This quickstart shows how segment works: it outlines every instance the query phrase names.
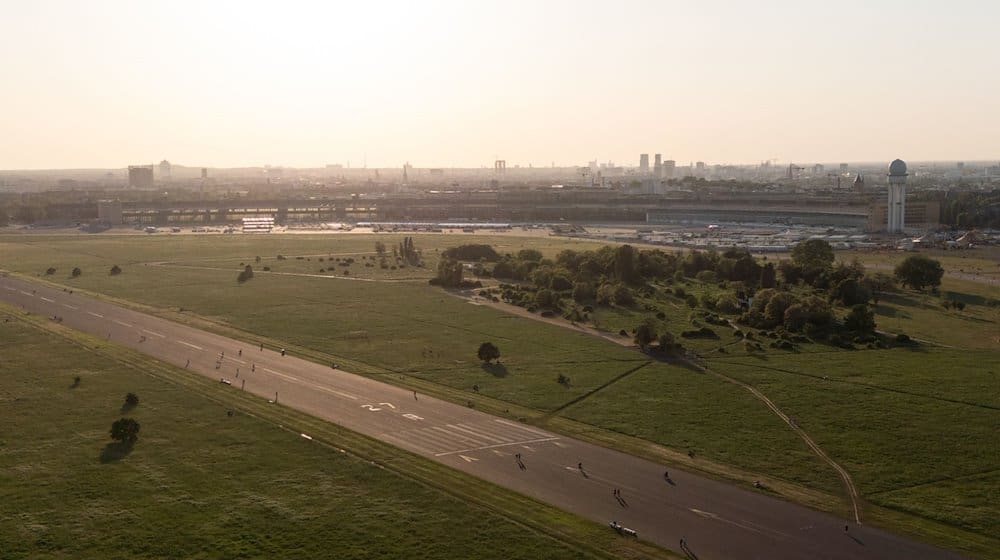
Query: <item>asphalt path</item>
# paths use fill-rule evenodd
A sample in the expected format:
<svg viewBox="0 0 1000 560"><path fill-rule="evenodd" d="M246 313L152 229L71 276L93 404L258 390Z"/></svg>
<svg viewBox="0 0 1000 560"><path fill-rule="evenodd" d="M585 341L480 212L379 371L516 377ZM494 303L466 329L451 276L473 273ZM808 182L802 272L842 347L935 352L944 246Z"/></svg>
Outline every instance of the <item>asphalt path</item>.
<svg viewBox="0 0 1000 560"><path fill-rule="evenodd" d="M638 532L638 537L697 559L929 559L962 558L958 554L709 478L671 468L667 479L663 465L560 435L509 419L501 418L290 355L282 356L280 350L217 335L59 288L8 276L0 278L0 298L25 311L61 319L62 324L134 349L199 374L229 383L227 390L244 390L330 421L604 524L614 521Z"/></svg>

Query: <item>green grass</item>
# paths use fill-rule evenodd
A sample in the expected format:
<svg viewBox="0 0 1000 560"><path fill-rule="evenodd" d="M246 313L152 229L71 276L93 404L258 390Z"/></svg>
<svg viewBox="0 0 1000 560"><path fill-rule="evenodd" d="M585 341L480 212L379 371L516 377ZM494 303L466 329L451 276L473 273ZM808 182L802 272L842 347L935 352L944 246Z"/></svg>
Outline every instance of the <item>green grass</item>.
<svg viewBox="0 0 1000 560"><path fill-rule="evenodd" d="M562 414L572 419L651 441L676 449L694 451L699 455L724 464L737 464L754 473L766 473L835 494L841 491L840 482L833 470L820 461L792 431L784 428L782 422L743 389L694 370L673 365L654 363L567 409Z"/></svg>
<svg viewBox="0 0 1000 560"><path fill-rule="evenodd" d="M0 370L0 425L0 558L294 558L335 556L341 558L579 558L609 556L647 557L659 554L655 549L606 537L603 528L470 478L363 438L219 386L198 377L114 347L92 351L19 320L0 324L0 340L5 351ZM140 395L140 406L127 414L142 423L139 441L130 453L105 455L110 423L121 416L120 407L128 390ZM352 451L356 447L375 462L321 444L325 435ZM299 426L308 426L316 441L306 441L297 435ZM459 496L434 488L444 480ZM501 513L507 509L519 514L517 524ZM398 475L396 469L412 472L419 482Z"/></svg>
<svg viewBox="0 0 1000 560"><path fill-rule="evenodd" d="M863 496L874 504L898 509L999 538L1000 500L995 489L984 491L1000 471L996 431L1000 423L1000 357L994 352L957 351L937 348L916 350L898 348L891 350L830 353L819 360L810 355L789 355L765 360L746 358L713 360L709 366L761 389L851 473ZM954 507L940 507L939 497L945 493Z"/></svg>
<svg viewBox="0 0 1000 560"><path fill-rule="evenodd" d="M647 361L639 352L568 330L467 303L428 285L420 276L434 269L435 250L463 243L492 243L505 253L532 246L551 256L563 248L590 248L596 244L569 240L509 236L417 235L416 242L429 264L426 270L407 268L414 281L384 282L262 274L242 285L235 282L238 265L258 255L278 272L318 274L318 256L370 254L377 238L391 246L403 236L349 234L318 236L0 236L1 266L35 276L51 265L60 269L51 281L144 304L152 312L254 341L259 337L290 348L320 362L333 359L349 370L420 388L462 403L467 399L498 413L505 410L596 441L657 458L661 449L637 443L642 440L683 452L694 447L699 457L755 475L760 473L830 495L843 495L837 477L829 467L816 459L790 430L743 389L679 366L653 363L598 391L602 386ZM995 409L998 398L995 362L998 320L989 286L946 277L941 292L967 302L964 312L942 310L939 297L907 293L883 297L876 318L880 329L971 350L945 352L926 343L915 350L846 351L819 344L802 344L793 352L766 348L759 357L749 357L729 327L712 326L721 339L683 341L708 359L710 368L753 384L793 416L818 443L851 472L879 520L964 550L985 550L964 542L996 543L997 535L988 518L995 513L981 484L989 482L990 452L996 469ZM693 327L690 308L677 298L647 300L667 313L661 325L676 333ZM605 330L630 329L651 312L606 307L595 314ZM500 346L504 369L483 369L474 351L486 339ZM351 275L400 281L403 271L359 270L355 263ZM934 508L933 496L954 491L961 506ZM224 270L149 266L162 260ZM697 296L706 286L690 281L684 288ZM71 280L66 275L73 266L84 268L84 276ZM816 368L825 374L843 381L820 384ZM119 277L106 275L112 263L125 269ZM571 378L568 387L555 383L559 373ZM809 503L826 505L833 501L820 498ZM720 473L725 470L705 465L707 472ZM273 261L279 253L293 258Z"/></svg>

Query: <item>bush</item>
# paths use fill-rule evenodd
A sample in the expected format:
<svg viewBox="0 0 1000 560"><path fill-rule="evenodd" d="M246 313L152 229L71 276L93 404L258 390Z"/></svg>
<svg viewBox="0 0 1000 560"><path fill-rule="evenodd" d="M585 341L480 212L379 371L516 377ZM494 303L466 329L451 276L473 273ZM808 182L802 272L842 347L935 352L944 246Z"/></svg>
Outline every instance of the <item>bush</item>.
<svg viewBox="0 0 1000 560"><path fill-rule="evenodd" d="M122 272L122 269L117 265L113 265L113 266L110 270L109 274L113 276L118 275Z"/></svg>
<svg viewBox="0 0 1000 560"><path fill-rule="evenodd" d="M280 254L278 254L276 258L278 260L286 260L286 257Z"/></svg>
<svg viewBox="0 0 1000 560"><path fill-rule="evenodd" d="M908 344L912 342L912 339L908 335L903 333L898 333L895 338L896 343L901 344Z"/></svg>
<svg viewBox="0 0 1000 560"><path fill-rule="evenodd" d="M125 400L125 404L130 407L136 407L139 403L139 397L135 393L129 392L126 396Z"/></svg>
<svg viewBox="0 0 1000 560"><path fill-rule="evenodd" d="M139 423L135 420L131 418L121 418L113 423L110 432L112 439L123 443L127 445L133 445L137 440L140 429Z"/></svg>
<svg viewBox="0 0 1000 560"><path fill-rule="evenodd" d="M245 265L245 269L238 274L237 281L240 283L246 282L248 280L254 278L254 273L252 269L251 265Z"/></svg>
<svg viewBox="0 0 1000 560"><path fill-rule="evenodd" d="M54 267L50 267L46 270L45 274L48 275L52 275L56 273L56 269Z"/></svg>
<svg viewBox="0 0 1000 560"><path fill-rule="evenodd" d="M557 383L564 386L568 386L570 383L570 378L560 373L557 378Z"/></svg>
<svg viewBox="0 0 1000 560"><path fill-rule="evenodd" d="M72 269L71 276L74 278L78 277L82 274L82 270L78 267L76 267Z"/></svg>

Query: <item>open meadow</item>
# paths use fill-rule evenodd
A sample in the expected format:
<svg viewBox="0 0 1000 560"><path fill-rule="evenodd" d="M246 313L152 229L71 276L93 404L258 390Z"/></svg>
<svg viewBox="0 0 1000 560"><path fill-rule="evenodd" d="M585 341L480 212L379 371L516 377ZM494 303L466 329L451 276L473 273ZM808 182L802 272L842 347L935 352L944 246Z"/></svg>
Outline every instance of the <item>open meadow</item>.
<svg viewBox="0 0 1000 560"><path fill-rule="evenodd" d="M380 268L374 242L383 241L389 249L402 241L402 233L262 236L0 236L1 268L126 301L152 313L244 338L278 343L317 361L335 361L348 371L375 376L499 413L507 412L555 429L577 424L576 435L645 454L625 442L634 438L734 470L744 482L761 476L830 497L810 503L843 512L843 487L834 469L816 457L790 427L745 389L679 361L667 360L581 332L525 318L523 309L474 304L427 282L436 272L441 250L465 243L486 243L506 254L533 247L551 259L563 249L588 250L601 245L568 239L506 235L414 235L424 266ZM720 290L713 282L665 279L654 295L637 297L637 305L596 307L589 324L616 335L646 319L673 333L708 325L719 337L683 340L700 365L762 391L852 475L870 509L871 520L981 557L1000 546L1000 499L995 490L1000 458L994 434L1000 423L1000 326L996 296L986 284L945 276L938 296L901 290L885 294L874 308L877 327L890 339L901 332L921 341L904 347L846 349L827 343L803 341L785 349L770 346L772 339L759 335L760 349L749 348L726 316L722 325L707 323L708 310L675 294L678 286L697 299ZM484 341L493 341L501 350L500 365L482 366L475 349ZM254 267L255 278L239 284L235 277L246 263ZM964 309L944 309L941 296L966 302ZM677 464L717 474L721 471L680 459ZM107 271L117 263L122 273L112 277ZM847 313L847 307L834 308L838 319ZM793 500L797 492L773 490ZM83 274L71 279L71 268L80 267Z"/></svg>
<svg viewBox="0 0 1000 560"><path fill-rule="evenodd" d="M220 391L217 384L110 345L93 351L95 341L0 306L0 345L5 349L0 364L0 509L0 558L319 558L549 558L658 557L661 551L608 536L607 529L375 442L315 423L295 413L231 391ZM112 422L125 415L141 423L138 441L130 448L113 443L108 433ZM307 427L317 438L307 442L290 426ZM137 407L125 407L124 398L129 391L140 397Z"/></svg>

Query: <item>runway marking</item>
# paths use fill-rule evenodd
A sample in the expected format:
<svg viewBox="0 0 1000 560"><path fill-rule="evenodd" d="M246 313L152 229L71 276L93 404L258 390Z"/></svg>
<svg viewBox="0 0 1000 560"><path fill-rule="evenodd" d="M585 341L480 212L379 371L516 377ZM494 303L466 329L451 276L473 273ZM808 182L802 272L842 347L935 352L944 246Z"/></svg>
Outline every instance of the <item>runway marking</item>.
<svg viewBox="0 0 1000 560"><path fill-rule="evenodd" d="M438 457L482 450L491 449L529 443L537 443L556 440L559 437L551 437L547 438L519 442L515 442L502 444L490 445L448 452L439 453L434 456Z"/></svg>
<svg viewBox="0 0 1000 560"><path fill-rule="evenodd" d="M310 440L314 439L310 436L304 433L300 433L300 436L305 439Z"/></svg>
<svg viewBox="0 0 1000 560"><path fill-rule="evenodd" d="M61 305L67 308L74 310L78 310L79 308L75 306L63 303Z"/></svg>
<svg viewBox="0 0 1000 560"><path fill-rule="evenodd" d="M415 414L409 413L405 414L403 414L403 417L416 421L423 420L423 418Z"/></svg>
<svg viewBox="0 0 1000 560"><path fill-rule="evenodd" d="M480 459L472 457L471 457L464 455L459 455L459 457L466 461L466 462L471 463Z"/></svg>
<svg viewBox="0 0 1000 560"><path fill-rule="evenodd" d="M177 342L186 346L193 348L197 350L203 350L203 348L199 346L183 341L179 340Z"/></svg>
<svg viewBox="0 0 1000 560"><path fill-rule="evenodd" d="M462 425L448 425L453 428L484 439L497 443L502 443L506 442L506 440L486 435L467 428L462 427Z"/></svg>
<svg viewBox="0 0 1000 560"><path fill-rule="evenodd" d="M295 377L265 367L257 368L257 369L271 373L295 383L313 388L325 392L336 395L353 400L358 400L357 396L332 389L307 382Z"/></svg>
<svg viewBox="0 0 1000 560"><path fill-rule="evenodd" d="M34 294L26 292L22 290L22 291L19 292L22 294L30 297L34 297Z"/></svg>
<svg viewBox="0 0 1000 560"><path fill-rule="evenodd" d="M4 288L9 291L18 291L16 290L18 289L6 286Z"/></svg>
<svg viewBox="0 0 1000 560"><path fill-rule="evenodd" d="M90 311L87 312L87 313L95 317L101 318L105 317L103 315Z"/></svg>
<svg viewBox="0 0 1000 560"><path fill-rule="evenodd" d="M165 338L165 335L146 329L142 329L142 331L154 336L161 338Z"/></svg>
<svg viewBox="0 0 1000 560"><path fill-rule="evenodd" d="M54 303L55 301L56 300L52 299L46 297L42 296L39 298L47 302Z"/></svg>
<svg viewBox="0 0 1000 560"><path fill-rule="evenodd" d="M133 325L116 319L112 319L113 322L122 326L128 327L131 328L135 326Z"/></svg>
<svg viewBox="0 0 1000 560"><path fill-rule="evenodd" d="M521 424L511 422L501 419L494 419L494 421L508 426L515 427L534 434L543 437L551 437L551 434L533 429L525 426Z"/></svg>
<svg viewBox="0 0 1000 560"><path fill-rule="evenodd" d="M747 524L732 521L713 513L693 508L690 508L690 511L700 516L718 521L761 534L766 534L770 531L763 531Z"/></svg>
<svg viewBox="0 0 1000 560"><path fill-rule="evenodd" d="M491 425L475 424L459 424L457 425L473 433L489 439L494 439L497 443L506 442L512 442L524 438L504 432L499 433L490 430Z"/></svg>
<svg viewBox="0 0 1000 560"><path fill-rule="evenodd" d="M451 439L453 444L455 439L464 440L470 443L460 443L463 445L480 445L484 443L481 440L470 437L460 433L456 433L439 426L432 426L430 429L447 434ZM448 427L452 427L449 424Z"/></svg>
<svg viewBox="0 0 1000 560"><path fill-rule="evenodd" d="M246 362L242 360L234 358L229 358L229 360L234 362L239 363L242 365L246 365Z"/></svg>
<svg viewBox="0 0 1000 560"><path fill-rule="evenodd" d="M390 408L395 410L396 408L393 404L385 402L380 402L379 405L387 406Z"/></svg>

